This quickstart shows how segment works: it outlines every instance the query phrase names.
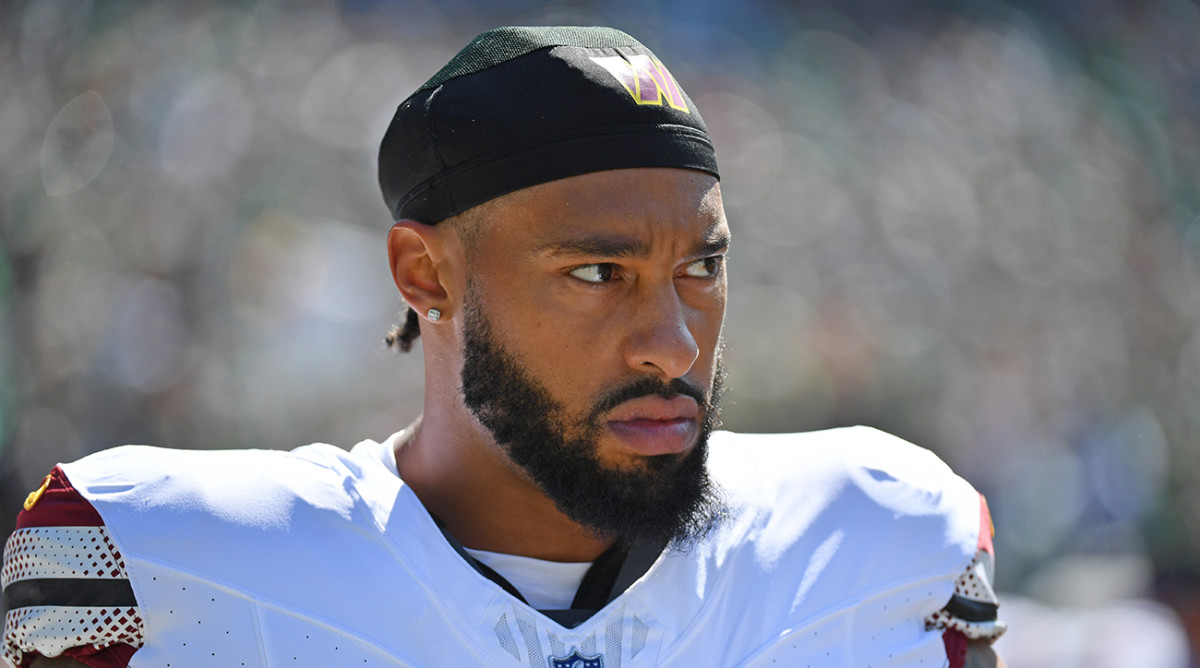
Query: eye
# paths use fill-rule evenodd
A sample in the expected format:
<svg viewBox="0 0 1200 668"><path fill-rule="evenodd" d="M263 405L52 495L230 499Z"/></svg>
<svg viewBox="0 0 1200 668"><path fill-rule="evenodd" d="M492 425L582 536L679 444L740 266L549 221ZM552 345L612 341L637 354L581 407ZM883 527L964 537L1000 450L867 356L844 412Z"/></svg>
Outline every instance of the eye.
<svg viewBox="0 0 1200 668"><path fill-rule="evenodd" d="M690 277L699 278L713 278L719 275L724 262L724 256L712 256L692 262L685 267L685 274Z"/></svg>
<svg viewBox="0 0 1200 668"><path fill-rule="evenodd" d="M610 263L597 263L593 264L582 265L571 270L569 274L574 277L585 282L595 284L602 284L612 280L615 272L615 266Z"/></svg>

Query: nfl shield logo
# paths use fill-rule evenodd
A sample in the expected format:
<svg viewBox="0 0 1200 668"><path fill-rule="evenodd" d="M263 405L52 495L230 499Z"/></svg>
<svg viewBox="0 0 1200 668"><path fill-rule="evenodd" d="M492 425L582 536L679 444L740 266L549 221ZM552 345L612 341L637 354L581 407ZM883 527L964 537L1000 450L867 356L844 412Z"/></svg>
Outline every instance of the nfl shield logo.
<svg viewBox="0 0 1200 668"><path fill-rule="evenodd" d="M603 661L601 655L586 657L582 656L576 648L572 646L572 653L568 656L561 658L549 656L550 668L603 668Z"/></svg>

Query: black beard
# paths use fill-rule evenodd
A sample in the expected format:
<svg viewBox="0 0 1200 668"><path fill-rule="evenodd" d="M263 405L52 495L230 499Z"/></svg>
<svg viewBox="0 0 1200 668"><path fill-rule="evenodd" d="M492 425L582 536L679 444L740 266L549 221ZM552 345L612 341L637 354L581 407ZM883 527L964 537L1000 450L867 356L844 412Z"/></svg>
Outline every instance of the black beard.
<svg viewBox="0 0 1200 668"><path fill-rule="evenodd" d="M723 365L718 351L713 386L709 394L682 378L667 382L649 375L601 396L586 416L571 420L557 401L496 339L490 323L472 297L475 291L469 285L464 306L464 362L461 377L465 405L515 463L568 518L584 527L591 535L628 544L640 540L684 549L709 533L723 513L723 505L706 467L709 434L718 424ZM602 463L597 445L605 427L602 416L617 405L638 397L655 395L667 398L681 394L694 398L700 406L702 418L697 444L687 454L647 457L644 467L623 470Z"/></svg>

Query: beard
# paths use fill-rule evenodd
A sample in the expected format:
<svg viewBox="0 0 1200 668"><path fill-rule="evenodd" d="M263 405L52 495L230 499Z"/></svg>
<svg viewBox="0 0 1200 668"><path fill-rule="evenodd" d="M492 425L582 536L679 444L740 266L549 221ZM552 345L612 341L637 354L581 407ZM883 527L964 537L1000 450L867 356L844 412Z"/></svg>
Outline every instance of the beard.
<svg viewBox="0 0 1200 668"><path fill-rule="evenodd" d="M724 371L718 349L713 383L708 392L683 379L663 380L649 375L603 393L582 416L569 416L561 405L496 338L489 321L473 297L476 292L469 284L464 305L464 362L461 377L465 405L510 458L561 512L594 536L629 544L638 540L685 549L712 531L723 513L723 503L706 467L709 434L719 423L719 403ZM603 463L598 446L606 427L603 415L624 402L643 396L671 396L688 395L699 403L701 418L696 446L684 454L646 457L643 464L624 469Z"/></svg>

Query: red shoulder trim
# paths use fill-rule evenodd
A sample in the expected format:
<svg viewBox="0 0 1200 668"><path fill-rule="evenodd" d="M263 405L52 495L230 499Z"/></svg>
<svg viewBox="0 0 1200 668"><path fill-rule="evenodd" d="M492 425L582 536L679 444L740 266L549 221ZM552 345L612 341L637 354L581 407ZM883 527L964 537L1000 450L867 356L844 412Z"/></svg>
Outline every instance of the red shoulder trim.
<svg viewBox="0 0 1200 668"><path fill-rule="evenodd" d="M979 494L980 502L980 527L977 551L983 551L995 556L993 544L994 528L986 498L981 494Z"/></svg>
<svg viewBox="0 0 1200 668"><path fill-rule="evenodd" d="M63 655L74 659L92 668L126 668L137 649L125 643L118 643L98 649L89 645L67 649L63 651Z"/></svg>
<svg viewBox="0 0 1200 668"><path fill-rule="evenodd" d="M947 658L949 659L948 668L964 668L970 640L962 633L951 629L946 629L943 633L943 640L946 651Z"/></svg>
<svg viewBox="0 0 1200 668"><path fill-rule="evenodd" d="M40 496L29 507L18 514L16 529L35 527L64 526L103 526L104 522L98 513L86 499L73 487L60 467L56 466L50 473L48 483Z"/></svg>
<svg viewBox="0 0 1200 668"><path fill-rule="evenodd" d="M119 643L99 649L89 645L64 649L60 656L71 658L91 668L126 668L137 649L125 643ZM43 655L35 652L26 652L18 668L30 668L35 660Z"/></svg>

